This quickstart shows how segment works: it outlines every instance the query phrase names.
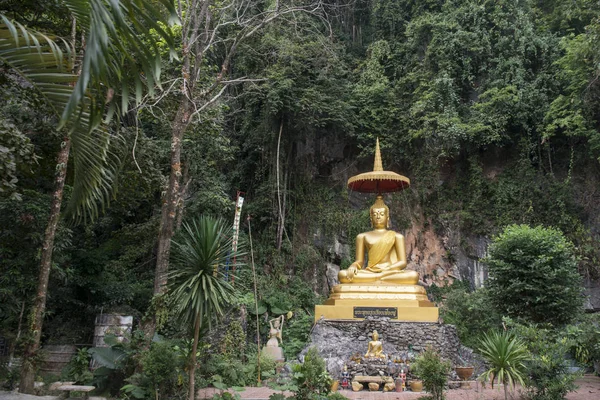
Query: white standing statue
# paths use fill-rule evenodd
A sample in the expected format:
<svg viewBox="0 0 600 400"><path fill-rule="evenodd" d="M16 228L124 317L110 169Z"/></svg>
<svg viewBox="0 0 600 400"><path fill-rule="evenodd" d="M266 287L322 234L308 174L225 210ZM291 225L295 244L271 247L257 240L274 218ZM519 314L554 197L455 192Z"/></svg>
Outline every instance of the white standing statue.
<svg viewBox="0 0 600 400"><path fill-rule="evenodd" d="M264 347L262 352L269 357L279 362L284 362L283 349L279 346L282 342L282 332L284 319L284 315L282 315L269 321L270 327L269 334L269 338L265 347Z"/></svg>

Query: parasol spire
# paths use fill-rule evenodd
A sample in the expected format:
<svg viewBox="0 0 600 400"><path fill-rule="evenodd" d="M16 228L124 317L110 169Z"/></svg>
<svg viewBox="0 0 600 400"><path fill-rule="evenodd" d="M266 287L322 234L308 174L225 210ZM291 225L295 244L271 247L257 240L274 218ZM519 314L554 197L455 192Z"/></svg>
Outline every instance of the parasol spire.
<svg viewBox="0 0 600 400"><path fill-rule="evenodd" d="M373 170L368 172L353 176L348 179L348 188L354 191L366 193L375 193L379 194L398 191L406 188L410 185L410 181L408 178L391 171L383 170L379 142L377 137L376 145L375 158Z"/></svg>
<svg viewBox="0 0 600 400"><path fill-rule="evenodd" d="M382 162L381 156L379 143L379 139L377 137L376 142L376 148L375 153L374 166L373 171L383 171Z"/></svg>

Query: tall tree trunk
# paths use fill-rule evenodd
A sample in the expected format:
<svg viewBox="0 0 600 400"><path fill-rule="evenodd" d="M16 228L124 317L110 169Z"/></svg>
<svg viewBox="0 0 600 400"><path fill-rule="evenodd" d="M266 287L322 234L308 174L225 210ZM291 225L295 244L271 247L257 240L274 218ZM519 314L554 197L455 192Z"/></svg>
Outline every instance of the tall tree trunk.
<svg viewBox="0 0 600 400"><path fill-rule="evenodd" d="M197 360L196 356L199 338L200 324L200 318L198 313L195 318L194 335L193 344L191 358L191 362L189 376L189 400L195 400L195 373Z"/></svg>
<svg viewBox="0 0 600 400"><path fill-rule="evenodd" d="M282 203L280 185L280 151L281 139L283 128L283 117L282 117L280 125L279 133L278 137L276 157L276 179L277 189L278 211L278 221L276 237L276 247L278 252L281 250L285 219L284 217L285 209L285 204L282 209Z"/></svg>
<svg viewBox="0 0 600 400"><path fill-rule="evenodd" d="M35 374L37 366L35 361L39 349L47 295L49 277L52 261L52 257L55 235L59 220L68 160L70 149L70 138L65 136L58 156L57 165L57 170L55 180L55 187L52 200L49 220L45 233L41 256L40 268L37 291L31 315L31 320L29 328L29 338L24 350L21 372L20 387L20 392L33 394Z"/></svg>
<svg viewBox="0 0 600 400"><path fill-rule="evenodd" d="M177 209L175 229L177 231L180 229L182 224L185 205L185 198L191 180L189 176L189 162L184 162L183 175L183 179L177 202Z"/></svg>
<svg viewBox="0 0 600 400"><path fill-rule="evenodd" d="M193 83L190 79L191 57L189 43L189 37L185 35L185 28L182 34L182 62L181 73L183 79L181 89L182 98L172 125L171 156L171 169L169 179L169 185L162 204L160 222L153 294L155 298L166 292L167 280L171 242L174 232L175 219L177 211L177 206L180 193L181 163L181 155L183 135L190 123L193 106L191 99L191 93L193 89ZM148 319L144 322L142 327L148 344L153 337L157 326L156 314L158 310L152 309Z"/></svg>
<svg viewBox="0 0 600 400"><path fill-rule="evenodd" d="M181 157L182 141L184 133L188 126L191 114L191 104L188 99L184 96L180 105L173 125L171 147L171 170L169 178L169 185L162 204L157 253L153 294L158 297L166 292L167 278L171 242L174 232L175 220L180 192L181 164ZM143 329L147 340L150 341L154 335L156 328L156 310L152 310L152 314L144 324Z"/></svg>

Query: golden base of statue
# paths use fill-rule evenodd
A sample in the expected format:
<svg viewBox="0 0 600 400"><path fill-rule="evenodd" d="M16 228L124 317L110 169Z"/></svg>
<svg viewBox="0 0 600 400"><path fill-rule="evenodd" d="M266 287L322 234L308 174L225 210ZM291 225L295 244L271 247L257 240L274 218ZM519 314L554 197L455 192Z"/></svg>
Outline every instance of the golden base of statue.
<svg viewBox="0 0 600 400"><path fill-rule="evenodd" d="M428 300L425 289L421 286L415 285L389 285L381 284L371 285L341 284L334 287L330 296L324 305L317 305L315 309L315 322L322 317L326 319L348 319L361 320L369 316L378 317L387 317L393 320L427 322L437 322L439 317L438 308Z"/></svg>
<svg viewBox="0 0 600 400"><path fill-rule="evenodd" d="M385 296L387 293L375 293L372 298L350 299L335 300L331 298L323 305L319 305L315 306L315 323L321 318L329 320L335 319L350 320L361 320L370 316L377 317L386 317L392 320L418 322L437 322L439 317L439 309L434 304L427 300L389 299L383 299L378 296Z"/></svg>

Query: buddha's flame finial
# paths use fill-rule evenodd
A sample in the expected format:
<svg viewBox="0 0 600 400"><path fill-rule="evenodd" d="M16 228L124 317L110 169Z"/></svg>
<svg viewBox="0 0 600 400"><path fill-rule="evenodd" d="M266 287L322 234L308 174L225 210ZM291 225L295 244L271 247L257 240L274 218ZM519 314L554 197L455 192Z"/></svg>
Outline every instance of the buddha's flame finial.
<svg viewBox="0 0 600 400"><path fill-rule="evenodd" d="M383 171L381 155L380 150L379 141L377 137L376 143L376 147L374 165L373 171Z"/></svg>

